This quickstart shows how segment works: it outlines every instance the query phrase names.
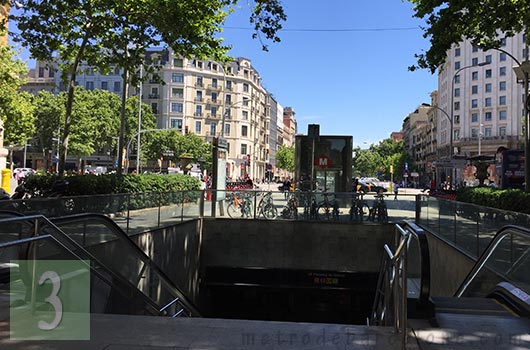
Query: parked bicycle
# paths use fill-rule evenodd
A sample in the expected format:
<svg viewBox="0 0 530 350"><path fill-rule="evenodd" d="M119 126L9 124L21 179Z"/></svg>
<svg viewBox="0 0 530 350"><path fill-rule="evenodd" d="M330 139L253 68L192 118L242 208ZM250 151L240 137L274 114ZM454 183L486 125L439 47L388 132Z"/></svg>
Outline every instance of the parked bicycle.
<svg viewBox="0 0 530 350"><path fill-rule="evenodd" d="M338 221L340 213L339 210L339 204L337 200L330 200L328 193L324 193L324 200L318 204L317 213L317 220L324 220L328 221L332 219Z"/></svg>
<svg viewBox="0 0 530 350"><path fill-rule="evenodd" d="M317 214L318 206L316 202L315 196L313 192L305 192L304 195L304 205L303 214L304 220L316 220L317 218Z"/></svg>
<svg viewBox="0 0 530 350"><path fill-rule="evenodd" d="M251 194L242 192L235 192L228 195L227 201L228 203L227 208L227 212L230 218L246 218L244 217L250 218L252 215L251 206L252 208Z"/></svg>
<svg viewBox="0 0 530 350"><path fill-rule="evenodd" d="M269 191L262 194L258 206L257 210L258 212L258 216L262 216L267 219L271 219L271 220L276 218L278 214L277 208L274 205L272 196L272 192Z"/></svg>
<svg viewBox="0 0 530 350"><path fill-rule="evenodd" d="M372 221L377 221L383 223L387 223L388 221L388 212L386 204L384 200L384 195L380 194L374 196L375 198L373 206L370 210L369 219Z"/></svg>
<svg viewBox="0 0 530 350"><path fill-rule="evenodd" d="M283 209L281 214L284 219L298 219L298 202L296 196L294 192L290 192L287 202Z"/></svg>
<svg viewBox="0 0 530 350"><path fill-rule="evenodd" d="M367 203L363 199L363 195L360 193L354 193L352 199L351 206L349 212L349 220L357 222L363 222L364 218L367 218L370 212L370 209Z"/></svg>

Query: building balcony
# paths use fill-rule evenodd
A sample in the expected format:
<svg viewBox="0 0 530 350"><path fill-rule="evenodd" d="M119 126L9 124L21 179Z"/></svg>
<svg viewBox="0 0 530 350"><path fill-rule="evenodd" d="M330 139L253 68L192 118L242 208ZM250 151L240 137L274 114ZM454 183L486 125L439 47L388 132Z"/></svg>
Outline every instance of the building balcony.
<svg viewBox="0 0 530 350"><path fill-rule="evenodd" d="M214 114L208 113L207 115L206 113L206 118L211 119L216 119L220 118L221 114L220 113L216 113Z"/></svg>
<svg viewBox="0 0 530 350"><path fill-rule="evenodd" d="M149 94L148 97L148 99L159 99L160 97L160 95L158 94Z"/></svg>
<svg viewBox="0 0 530 350"><path fill-rule="evenodd" d="M213 85L209 84L208 86L208 90L219 91L223 88L219 85Z"/></svg>
<svg viewBox="0 0 530 350"><path fill-rule="evenodd" d="M221 100L217 99L208 99L207 102L209 104L219 105L222 104Z"/></svg>
<svg viewBox="0 0 530 350"><path fill-rule="evenodd" d="M195 112L194 115L196 117L202 117L203 115L203 113L201 112Z"/></svg>
<svg viewBox="0 0 530 350"><path fill-rule="evenodd" d="M202 88L204 87L202 86L204 86L202 82L196 82L195 85L195 87Z"/></svg>
<svg viewBox="0 0 530 350"><path fill-rule="evenodd" d="M194 100L196 102L202 102L203 100L203 98L201 97L195 97Z"/></svg>

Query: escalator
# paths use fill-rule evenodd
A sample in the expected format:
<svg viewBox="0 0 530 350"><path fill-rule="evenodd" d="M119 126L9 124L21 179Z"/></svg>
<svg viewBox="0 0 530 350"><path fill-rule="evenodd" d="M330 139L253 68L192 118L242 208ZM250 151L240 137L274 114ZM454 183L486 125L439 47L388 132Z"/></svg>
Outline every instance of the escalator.
<svg viewBox="0 0 530 350"><path fill-rule="evenodd" d="M45 282L35 278L44 276L39 269L50 266L57 271L59 280L67 283L61 287L61 292L74 301L63 304L67 308L65 312L78 310L80 301L76 299L75 294L88 295L86 312L99 313L145 315L157 315L174 317L183 316L200 316L197 310L187 298L147 256L109 219L104 216L88 214L50 220L41 215L20 217L16 214L4 212L0 214L0 299L2 314L0 319L6 319L8 310L29 308L36 309L50 307L44 298L50 291ZM94 248L104 246L99 243L116 242L117 251L111 252ZM63 263L54 266L53 261ZM39 292L39 286L46 290ZM64 266L72 265L70 270ZM68 296L68 285L71 291Z"/></svg>

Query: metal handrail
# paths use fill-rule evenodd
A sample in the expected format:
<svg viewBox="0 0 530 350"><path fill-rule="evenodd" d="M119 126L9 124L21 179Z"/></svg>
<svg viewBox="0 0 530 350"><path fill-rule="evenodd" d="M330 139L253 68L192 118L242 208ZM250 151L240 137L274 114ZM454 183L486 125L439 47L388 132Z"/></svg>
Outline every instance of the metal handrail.
<svg viewBox="0 0 530 350"><path fill-rule="evenodd" d="M468 274L456 292L454 296L457 297L461 297L483 268L502 240L510 234L516 234L522 236L526 238L530 238L530 230L519 226L511 225L507 225L500 229L495 235L477 261L472 269Z"/></svg>
<svg viewBox="0 0 530 350"><path fill-rule="evenodd" d="M93 214L88 213L84 214L78 214L65 217L54 218L52 222L56 225L65 224L69 224L84 221L90 221L92 222L96 220L101 222L108 228L125 244L134 251L138 258L154 272L155 272L165 287L175 296L180 299L179 302L184 308L186 308L190 315L196 317L201 317L201 314L195 306L186 296L156 264L152 260L147 254L136 245L128 235L124 233L122 229L111 219L104 215L100 214Z"/></svg>
<svg viewBox="0 0 530 350"><path fill-rule="evenodd" d="M389 311L392 311L394 330L396 333L401 335L401 348L405 350L407 341L407 297L408 293L407 288L407 252L412 234L407 230L403 229L400 225L396 224L396 231L399 235L399 242L394 253L386 243L384 246L385 253L382 259L382 263L377 286L372 313L371 321L376 324L383 323L383 325L388 325ZM378 315L380 310L381 315Z"/></svg>

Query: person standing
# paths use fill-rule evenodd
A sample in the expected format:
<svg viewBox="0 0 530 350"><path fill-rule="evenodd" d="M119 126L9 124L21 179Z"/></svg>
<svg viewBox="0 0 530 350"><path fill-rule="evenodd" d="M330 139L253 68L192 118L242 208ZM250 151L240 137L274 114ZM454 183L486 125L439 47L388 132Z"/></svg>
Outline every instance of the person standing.
<svg viewBox="0 0 530 350"><path fill-rule="evenodd" d="M394 200L397 200L399 189L399 185L400 184L396 183L394 185L394 191L395 197L394 195Z"/></svg>

